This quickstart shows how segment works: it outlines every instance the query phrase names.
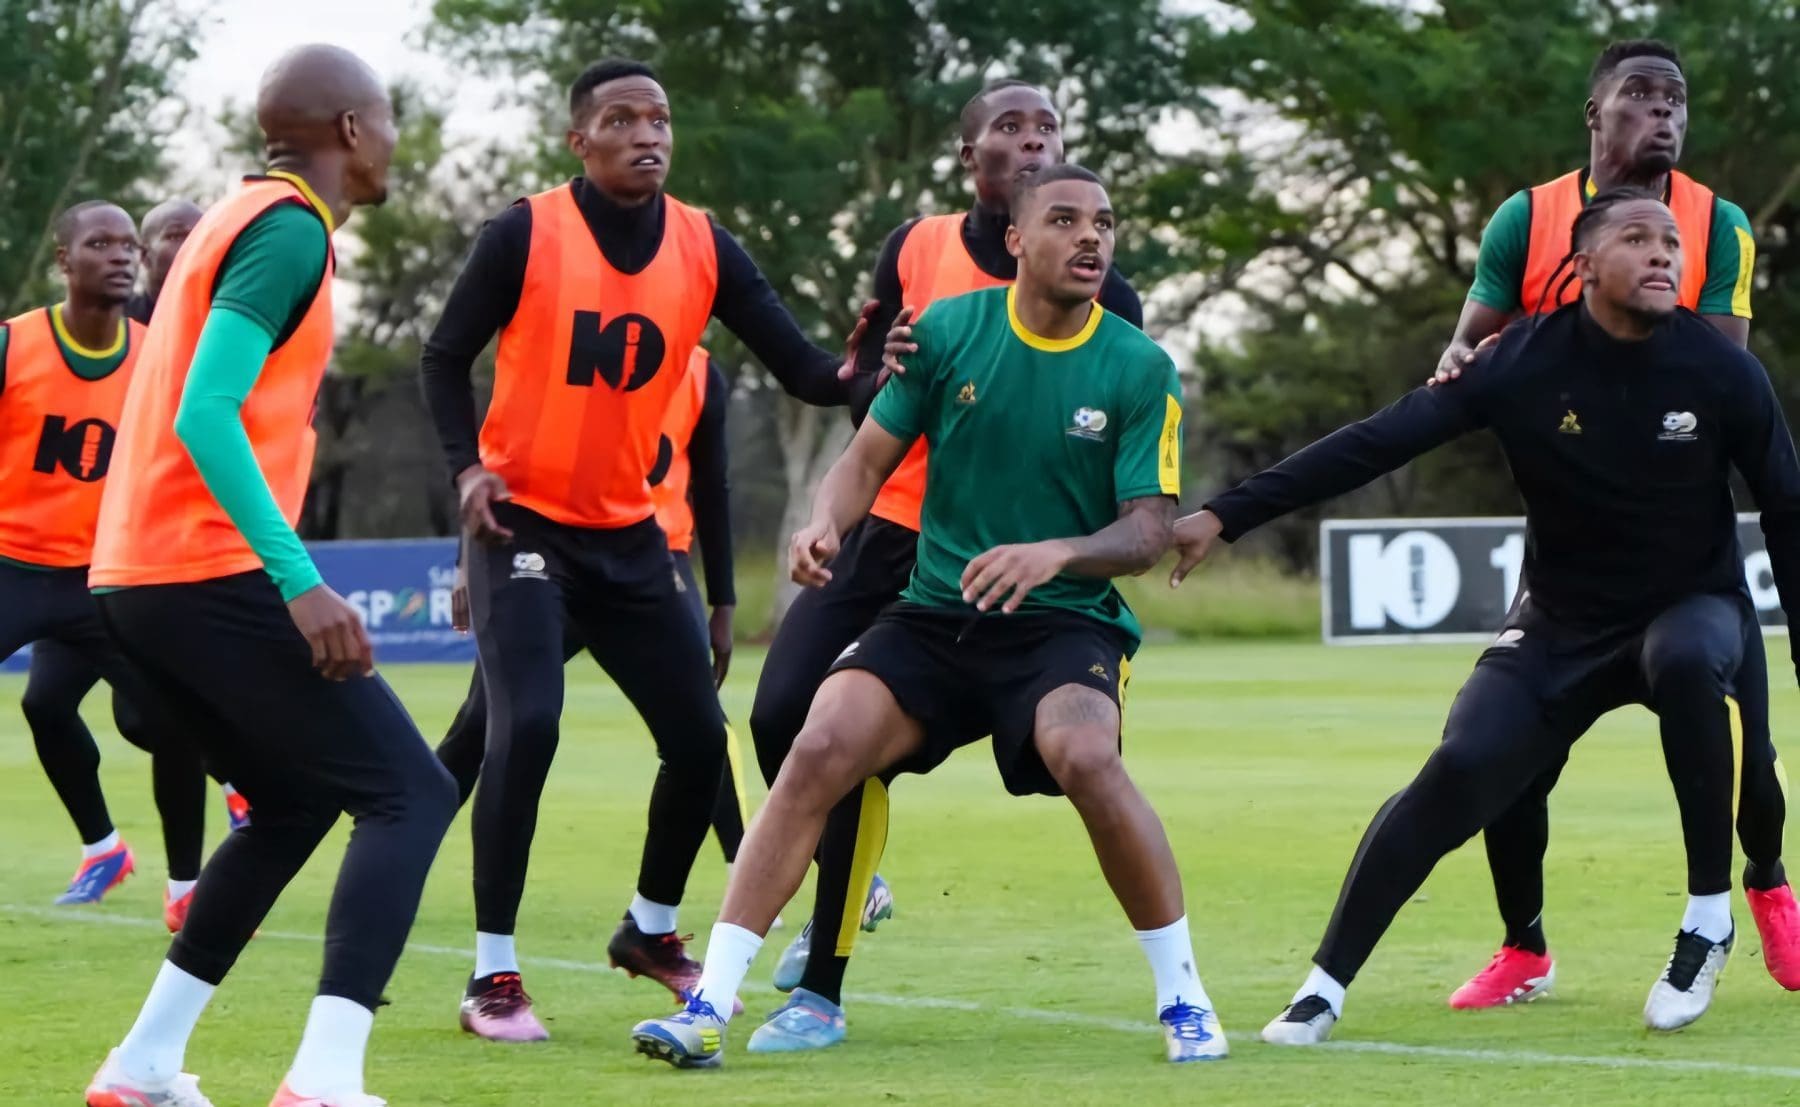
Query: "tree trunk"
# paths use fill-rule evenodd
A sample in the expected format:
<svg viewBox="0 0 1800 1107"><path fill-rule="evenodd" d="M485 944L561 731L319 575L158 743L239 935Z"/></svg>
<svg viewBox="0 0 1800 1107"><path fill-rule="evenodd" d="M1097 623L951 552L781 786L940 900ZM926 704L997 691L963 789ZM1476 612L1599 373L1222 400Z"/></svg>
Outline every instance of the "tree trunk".
<svg viewBox="0 0 1800 1107"><path fill-rule="evenodd" d="M776 538L775 588L768 633L774 633L799 589L788 577L787 550L790 537L806 523L818 484L848 443L854 428L841 410L809 406L784 395L778 401L775 421L785 480L786 500Z"/></svg>

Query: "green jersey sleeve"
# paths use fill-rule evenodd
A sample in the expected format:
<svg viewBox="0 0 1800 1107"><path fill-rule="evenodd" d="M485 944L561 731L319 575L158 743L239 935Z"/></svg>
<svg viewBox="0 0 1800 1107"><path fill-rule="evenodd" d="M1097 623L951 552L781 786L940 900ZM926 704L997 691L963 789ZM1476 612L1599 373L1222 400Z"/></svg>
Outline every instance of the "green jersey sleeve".
<svg viewBox="0 0 1800 1107"><path fill-rule="evenodd" d="M1124 407L1124 420L1118 436L1119 445L1114 462L1115 498L1120 502L1157 495L1180 496L1181 423L1180 382L1174 363L1159 349L1152 355L1161 362L1137 375L1138 385Z"/></svg>
<svg viewBox="0 0 1800 1107"><path fill-rule="evenodd" d="M877 395L868 413L882 429L898 438L909 442L927 434L928 401L937 373L935 349L935 317L928 313L913 324L911 340L919 348L903 361L907 372L890 377Z"/></svg>
<svg viewBox="0 0 1800 1107"><path fill-rule="evenodd" d="M1716 196L1706 261L1706 274L1696 312L1703 315L1728 315L1748 319L1752 317L1751 291L1755 257L1755 247L1749 221L1742 207Z"/></svg>
<svg viewBox="0 0 1800 1107"><path fill-rule="evenodd" d="M272 337L262 329L262 323L232 308L214 305L203 328L184 387L174 427L205 485L260 559L286 602L322 582L315 564L282 513L259 466L241 418L241 408L260 375L272 345Z"/></svg>
<svg viewBox="0 0 1800 1107"><path fill-rule="evenodd" d="M1518 310L1530 245L1531 202L1529 192L1522 190L1509 197L1495 212L1482 233L1474 280L1467 298L1498 311L1509 313Z"/></svg>
<svg viewBox="0 0 1800 1107"><path fill-rule="evenodd" d="M220 268L212 305L229 309L261 326L276 344L293 332L317 292L328 259L329 241L326 228L317 215L299 203L279 203L260 215L239 233Z"/></svg>

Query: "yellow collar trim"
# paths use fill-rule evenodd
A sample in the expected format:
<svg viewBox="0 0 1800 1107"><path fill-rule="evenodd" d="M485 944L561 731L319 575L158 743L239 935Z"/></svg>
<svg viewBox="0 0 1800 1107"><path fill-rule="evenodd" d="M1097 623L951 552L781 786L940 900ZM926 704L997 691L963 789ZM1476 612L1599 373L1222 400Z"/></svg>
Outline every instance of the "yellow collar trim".
<svg viewBox="0 0 1800 1107"><path fill-rule="evenodd" d="M301 192L303 197L324 221L329 236L335 231L335 222L331 210L325 205L312 188L303 178L292 172L280 170L269 170L265 175L270 178L280 179L293 185Z"/></svg>
<svg viewBox="0 0 1800 1107"><path fill-rule="evenodd" d="M92 350L77 342L67 328L63 318L65 303L59 303L50 310L52 324L58 339L79 356L90 359L101 360L115 356L123 349L126 342L128 323L121 317L117 335L111 346L103 350Z"/></svg>
<svg viewBox="0 0 1800 1107"><path fill-rule="evenodd" d="M1058 353L1075 349L1089 340L1097 330L1105 310L1097 304L1090 305L1090 313L1086 322L1078 333L1066 339L1052 339L1034 333L1021 321L1016 310L1016 286L1009 285L1006 294L1008 320L1014 334L1029 347L1045 352Z"/></svg>

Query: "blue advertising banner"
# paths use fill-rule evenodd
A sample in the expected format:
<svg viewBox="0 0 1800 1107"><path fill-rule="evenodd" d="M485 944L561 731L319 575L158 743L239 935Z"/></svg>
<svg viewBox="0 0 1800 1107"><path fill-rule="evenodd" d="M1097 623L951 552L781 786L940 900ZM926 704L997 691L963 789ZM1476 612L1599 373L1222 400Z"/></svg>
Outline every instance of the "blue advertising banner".
<svg viewBox="0 0 1800 1107"><path fill-rule="evenodd" d="M457 545L453 538L409 540L321 542L308 547L327 583L357 609L369 631L378 663L438 662L472 664L475 656L474 638L459 634L451 627L451 601ZM0 671L23 671L28 665L29 647L0 664Z"/></svg>

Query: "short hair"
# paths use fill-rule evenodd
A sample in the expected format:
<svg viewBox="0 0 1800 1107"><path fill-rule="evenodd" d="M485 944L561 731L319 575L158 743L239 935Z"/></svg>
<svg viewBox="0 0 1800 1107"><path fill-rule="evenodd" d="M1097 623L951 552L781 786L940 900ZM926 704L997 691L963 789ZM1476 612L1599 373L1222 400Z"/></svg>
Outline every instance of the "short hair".
<svg viewBox="0 0 1800 1107"><path fill-rule="evenodd" d="M1012 210L1016 213L1021 209L1028 198L1039 189L1049 184L1071 180L1087 182L1104 187L1104 183L1098 175L1082 166L1066 162L1045 167L1022 178L1015 186L1012 198Z"/></svg>
<svg viewBox="0 0 1800 1107"><path fill-rule="evenodd" d="M1667 42L1655 39L1632 39L1615 41L1607 46L1597 58L1590 73L1589 84L1590 95L1594 94L1604 82L1610 79L1620 64L1629 59L1643 57L1661 58L1673 63L1679 72L1684 70L1678 50Z"/></svg>
<svg viewBox="0 0 1800 1107"><path fill-rule="evenodd" d="M58 215L53 225L53 237L57 246L66 248L71 245L83 216L96 209L117 207L112 202L101 200L88 200L74 204Z"/></svg>
<svg viewBox="0 0 1800 1107"><path fill-rule="evenodd" d="M640 76L656 80L656 72L649 64L631 59L615 57L603 59L590 65L577 76L570 86L569 101L571 121L578 125L586 121L592 109L591 94L596 87L611 81L632 76Z"/></svg>
<svg viewBox="0 0 1800 1107"><path fill-rule="evenodd" d="M1582 252L1597 231L1610 223L1614 209L1627 202L1648 200L1662 205L1662 199L1656 192L1637 186L1617 186L1601 191L1590 199L1571 223L1569 249L1557 265L1533 309L1539 315L1546 299L1553 304L1559 303L1567 286L1577 278L1573 263L1576 255Z"/></svg>
<svg viewBox="0 0 1800 1107"><path fill-rule="evenodd" d="M964 106L960 115L961 139L965 142L973 142L985 119L984 112L986 102L994 93L1013 88L1025 88L1042 92L1041 87L1021 79L1007 78L991 82L982 87Z"/></svg>

